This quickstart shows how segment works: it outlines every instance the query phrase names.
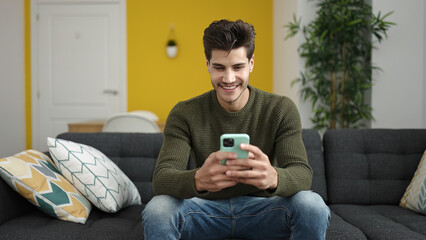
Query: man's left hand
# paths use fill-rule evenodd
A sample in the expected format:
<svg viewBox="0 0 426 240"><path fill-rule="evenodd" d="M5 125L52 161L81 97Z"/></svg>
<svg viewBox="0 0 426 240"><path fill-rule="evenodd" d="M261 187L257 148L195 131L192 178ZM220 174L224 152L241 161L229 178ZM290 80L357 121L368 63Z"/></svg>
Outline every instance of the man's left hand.
<svg viewBox="0 0 426 240"><path fill-rule="evenodd" d="M248 144L241 144L240 148L249 152L249 159L243 159L227 160L226 165L229 166L240 166L248 170L228 170L225 174L229 177L235 178L238 182L255 186L261 190L270 189L272 190L277 188L278 182L278 174L275 168L271 164L267 155L262 152L258 147Z"/></svg>

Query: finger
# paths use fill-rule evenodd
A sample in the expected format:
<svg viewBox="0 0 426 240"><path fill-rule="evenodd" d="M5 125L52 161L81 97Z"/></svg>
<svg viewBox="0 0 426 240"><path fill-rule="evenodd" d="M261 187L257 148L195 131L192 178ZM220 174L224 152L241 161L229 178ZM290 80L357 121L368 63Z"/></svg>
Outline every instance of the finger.
<svg viewBox="0 0 426 240"><path fill-rule="evenodd" d="M219 183L217 183L208 187L207 190L207 191L212 192L216 192L221 190L225 188L231 187L236 185L239 182L232 180L233 181L229 180L231 181L223 181Z"/></svg>
<svg viewBox="0 0 426 240"><path fill-rule="evenodd" d="M232 160L228 160L226 164L228 166L239 166L247 169L248 168L255 168L260 166L262 164L258 161L253 159L236 159Z"/></svg>
<svg viewBox="0 0 426 240"><path fill-rule="evenodd" d="M241 144L240 147L242 150L249 151L249 153L254 154L252 155L249 154L249 158L264 161L269 161L269 159L267 155L263 153L261 149L256 146L248 144Z"/></svg>
<svg viewBox="0 0 426 240"><path fill-rule="evenodd" d="M246 184L248 185L252 185L260 189L264 189L268 188L268 181L264 174L261 173L256 171L249 170L247 171L228 171L226 172L227 176L234 179L240 183Z"/></svg>
<svg viewBox="0 0 426 240"><path fill-rule="evenodd" d="M203 177L201 172L199 175L197 170L196 177L197 181L196 182L196 187L198 191L206 191L215 192L220 190L234 185L238 183L239 182L234 179L229 177L225 175L226 170L221 173L215 174L214 172L217 170L213 170L209 169L209 171ZM227 169L227 167L223 165L223 168Z"/></svg>
<svg viewBox="0 0 426 240"><path fill-rule="evenodd" d="M224 159L228 160L229 159L237 159L238 156L237 155L235 152L226 152L218 151L217 153L216 151L215 157L220 160Z"/></svg>
<svg viewBox="0 0 426 240"><path fill-rule="evenodd" d="M237 166L227 166L227 168L224 173L227 171L238 171L252 169L250 168L245 166L241 166L235 165Z"/></svg>
<svg viewBox="0 0 426 240"><path fill-rule="evenodd" d="M226 171L226 176L230 178L234 178L239 179L240 183L243 179L258 179L259 177L258 173L257 172L252 170L240 171L236 171L228 170L230 171Z"/></svg>
<svg viewBox="0 0 426 240"><path fill-rule="evenodd" d="M251 185L252 185L262 190L266 189L268 188L266 182L262 180L253 178L241 178L239 182L244 184Z"/></svg>
<svg viewBox="0 0 426 240"><path fill-rule="evenodd" d="M239 182L232 180L228 180L230 181L223 181L209 184L205 186L206 191L212 192L216 192L221 190L225 188L231 187L237 184Z"/></svg>
<svg viewBox="0 0 426 240"><path fill-rule="evenodd" d="M217 164L215 165L210 167L207 171L208 177L212 178L216 176L220 176L225 174L228 169L227 166L219 165L221 164Z"/></svg>
<svg viewBox="0 0 426 240"><path fill-rule="evenodd" d="M250 152L257 156L259 156L263 154L263 152L256 146L249 144L240 144L240 148L243 150Z"/></svg>
<svg viewBox="0 0 426 240"><path fill-rule="evenodd" d="M222 173L224 174L217 175L211 178L210 183L215 185L218 184L229 182L235 181L233 180L235 179L231 178L225 174L226 172Z"/></svg>
<svg viewBox="0 0 426 240"><path fill-rule="evenodd" d="M219 163L223 160L229 159L233 159L237 158L237 154L232 152L224 152L218 151L210 154L208 158L206 159L205 164L217 164L219 161Z"/></svg>

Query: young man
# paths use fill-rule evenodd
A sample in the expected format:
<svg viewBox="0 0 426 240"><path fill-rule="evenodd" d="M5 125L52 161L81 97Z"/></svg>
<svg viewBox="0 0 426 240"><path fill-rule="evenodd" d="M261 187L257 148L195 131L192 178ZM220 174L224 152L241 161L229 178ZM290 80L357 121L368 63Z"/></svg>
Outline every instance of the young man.
<svg viewBox="0 0 426 240"><path fill-rule="evenodd" d="M221 20L213 22L204 32L203 40L208 70L214 90L199 96L177 104L169 114L164 132L164 142L153 177L153 185L156 196L147 205L142 214L145 234L145 239L224 239L228 238L249 239L324 239L329 220L329 210L319 195L311 191L312 171L308 163L306 153L302 139L300 118L296 107L290 99L262 91L249 85L249 76L254 66L254 42L255 34L253 26L240 20L236 21ZM247 133L250 137L250 144L241 144L240 148L249 152L249 159L237 159L236 153L220 151L220 136L226 133ZM190 155L195 161L195 169L187 170L188 159ZM222 159L226 159L226 165L221 165Z"/></svg>

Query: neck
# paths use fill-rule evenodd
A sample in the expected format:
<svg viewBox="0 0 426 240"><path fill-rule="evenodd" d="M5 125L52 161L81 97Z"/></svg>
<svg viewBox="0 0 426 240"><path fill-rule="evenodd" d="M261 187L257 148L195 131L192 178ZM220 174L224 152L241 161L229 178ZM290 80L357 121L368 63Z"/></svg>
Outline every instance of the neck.
<svg viewBox="0 0 426 240"><path fill-rule="evenodd" d="M221 101L221 100L218 96L217 98L220 105L228 112L237 112L241 110L247 103L249 99L250 95L250 91L248 87L247 87L235 101L231 102L227 102Z"/></svg>

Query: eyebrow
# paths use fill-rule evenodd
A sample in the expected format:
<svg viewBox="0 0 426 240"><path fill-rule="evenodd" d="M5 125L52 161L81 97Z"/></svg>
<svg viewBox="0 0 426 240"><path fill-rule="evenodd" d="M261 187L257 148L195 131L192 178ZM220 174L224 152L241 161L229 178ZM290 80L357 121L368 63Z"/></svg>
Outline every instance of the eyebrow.
<svg viewBox="0 0 426 240"><path fill-rule="evenodd" d="M238 63L231 66L233 67L239 67L244 66L247 64L244 62L240 63ZM212 63L213 66L218 67L224 67L224 65L219 63Z"/></svg>

